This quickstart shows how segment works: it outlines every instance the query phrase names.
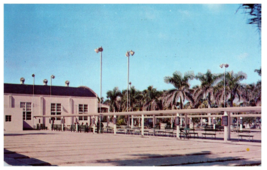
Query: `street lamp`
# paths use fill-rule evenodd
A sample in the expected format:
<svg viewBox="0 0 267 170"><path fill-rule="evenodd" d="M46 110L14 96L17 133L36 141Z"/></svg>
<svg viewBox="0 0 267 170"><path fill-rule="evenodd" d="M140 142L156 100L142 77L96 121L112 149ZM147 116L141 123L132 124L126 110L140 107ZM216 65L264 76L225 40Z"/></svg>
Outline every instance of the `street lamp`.
<svg viewBox="0 0 267 170"><path fill-rule="evenodd" d="M52 89L52 79L56 78L55 77L54 75L51 75L51 80L50 93L50 97L51 95L52 91L51 93L52 90L51 87Z"/></svg>
<svg viewBox="0 0 267 170"><path fill-rule="evenodd" d="M224 67L225 68L224 73L224 108L225 106L225 96L226 98L225 93L225 71L227 67L228 69L229 65L227 64L221 64L220 67L223 68Z"/></svg>
<svg viewBox="0 0 267 170"><path fill-rule="evenodd" d="M131 50L126 52L126 57L128 57L128 72L127 87L127 113L128 111L128 106L129 94L128 96L129 90L129 60L131 55L132 57L135 53L135 52Z"/></svg>
<svg viewBox="0 0 267 170"><path fill-rule="evenodd" d="M95 50L96 53L100 52L100 116L99 123L100 121L99 126L99 134L101 131L101 112L102 114L101 105L102 91L102 54L103 50L102 46L96 49Z"/></svg>

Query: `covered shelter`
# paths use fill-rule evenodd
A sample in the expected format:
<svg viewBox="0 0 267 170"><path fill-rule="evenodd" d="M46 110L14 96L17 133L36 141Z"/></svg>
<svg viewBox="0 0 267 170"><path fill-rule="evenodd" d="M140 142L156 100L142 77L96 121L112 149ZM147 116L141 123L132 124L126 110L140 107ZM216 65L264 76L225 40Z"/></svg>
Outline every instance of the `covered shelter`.
<svg viewBox="0 0 267 170"><path fill-rule="evenodd" d="M260 114L255 114L253 113L260 112L261 112L261 108L262 107L258 106L256 107L236 107L216 108L212 108L192 109L170 110L162 110L146 111L124 112L113 112L105 113L104 112L105 116L109 116L113 115L115 119L114 122L114 134L116 134L116 116L122 115L126 115L141 116L141 137L145 136L144 135L144 121L145 115L148 116L155 116L153 117L160 115L167 116L172 115L179 118L184 116L186 123L188 118L193 117L203 117L201 116L210 117L220 117L225 116L227 121L224 127L224 141L226 141L230 140L230 123L231 117L247 117L245 116L254 117L259 117L262 115ZM101 116L100 113L89 113L87 114L83 114L83 116L90 116L97 117ZM178 135L180 130L179 124L180 123L176 122L176 129L177 131L176 136L179 140L180 136ZM62 118L79 116L79 114L73 114L71 115L61 115ZM235 113L241 113L239 112L244 112L248 113L249 111L249 114L235 115L232 114ZM34 118L41 117L51 117L50 115L42 115L38 116L34 116ZM223 115L212 115L212 113L223 113ZM199 114L203 114L205 113L209 115L196 115ZM95 126L95 122L92 122L94 126ZM54 116L52 117L57 117L58 116Z"/></svg>

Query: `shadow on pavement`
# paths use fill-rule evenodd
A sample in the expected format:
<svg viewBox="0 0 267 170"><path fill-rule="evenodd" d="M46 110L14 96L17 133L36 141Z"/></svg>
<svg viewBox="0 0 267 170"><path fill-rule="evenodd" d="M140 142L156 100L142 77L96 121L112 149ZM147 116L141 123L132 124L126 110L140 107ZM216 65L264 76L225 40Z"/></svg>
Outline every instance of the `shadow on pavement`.
<svg viewBox="0 0 267 170"><path fill-rule="evenodd" d="M47 162L38 159L32 158L31 158L27 156L10 151L6 149L4 149L4 162L8 164L8 165L15 166L51 166L51 164Z"/></svg>
<svg viewBox="0 0 267 170"><path fill-rule="evenodd" d="M166 154L163 155L159 154L131 154L131 156L135 156L139 157L137 159L119 160L101 160L97 161L98 163L103 164L108 163L109 165L111 164L115 166L211 166L215 165L232 166L234 162L235 167L236 166L256 166L261 165L261 162L250 161L240 157L215 157L215 155L212 155L210 151L205 151L201 152L182 155L176 154L172 155Z"/></svg>
<svg viewBox="0 0 267 170"><path fill-rule="evenodd" d="M21 134L17 133L19 134L4 134L4 136L19 136L32 135L56 135L52 133L27 133Z"/></svg>

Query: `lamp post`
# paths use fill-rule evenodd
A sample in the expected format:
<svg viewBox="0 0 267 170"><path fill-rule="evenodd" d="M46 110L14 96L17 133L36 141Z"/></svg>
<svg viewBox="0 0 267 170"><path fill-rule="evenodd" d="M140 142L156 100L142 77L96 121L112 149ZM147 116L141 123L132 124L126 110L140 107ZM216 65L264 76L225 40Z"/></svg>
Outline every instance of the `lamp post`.
<svg viewBox="0 0 267 170"><path fill-rule="evenodd" d="M54 75L51 75L51 80L50 93L50 98L51 96L52 91L51 93L52 90L52 79L56 78L55 77Z"/></svg>
<svg viewBox="0 0 267 170"><path fill-rule="evenodd" d="M228 116L228 125L226 126L224 126L224 141L227 142L228 140L229 138L230 140L230 122L229 124L230 120L229 122L230 117L228 113L225 111L224 114L226 116ZM229 68L229 65L227 64L221 64L220 67L223 68L223 67L225 68L224 73L224 108L225 106L225 71L228 66Z"/></svg>
<svg viewBox="0 0 267 170"><path fill-rule="evenodd" d="M225 97L226 99L225 92L225 72L227 67L228 69L229 65L227 64L221 64L220 67L223 68L224 67L225 68L224 73L224 108L225 106Z"/></svg>
<svg viewBox="0 0 267 170"><path fill-rule="evenodd" d="M128 111L128 106L129 94L128 96L129 90L129 64L130 54L132 57L135 53L135 52L131 50L126 52L126 57L128 57L128 74L127 78L128 76L127 81L127 113Z"/></svg>
<svg viewBox="0 0 267 170"><path fill-rule="evenodd" d="M99 134L101 131L101 112L102 114L101 105L102 91L102 54L103 50L102 46L96 49L95 50L96 53L100 52L100 110L99 125Z"/></svg>
<svg viewBox="0 0 267 170"><path fill-rule="evenodd" d="M135 52L131 50L126 52L126 56L128 59L128 69L127 84L127 111L128 113L128 108L129 102L128 104L129 98L129 93L128 95L129 91L129 62L130 56L133 56ZM129 115L128 118L128 120L127 123L128 121L127 125L129 125Z"/></svg>

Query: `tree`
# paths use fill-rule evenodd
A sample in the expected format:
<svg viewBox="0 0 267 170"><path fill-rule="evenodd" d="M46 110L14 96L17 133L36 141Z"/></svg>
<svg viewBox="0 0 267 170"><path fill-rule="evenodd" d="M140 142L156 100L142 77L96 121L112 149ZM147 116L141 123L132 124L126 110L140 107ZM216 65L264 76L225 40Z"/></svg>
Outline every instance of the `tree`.
<svg viewBox="0 0 267 170"><path fill-rule="evenodd" d="M152 87L154 86L150 86L142 92L143 96L143 98L142 102L144 103L143 108L143 110L162 110L163 108L162 96L163 92L161 91L157 91L157 89L155 88Z"/></svg>
<svg viewBox="0 0 267 170"><path fill-rule="evenodd" d="M256 72L260 75L258 76L261 76L261 68L259 69L255 69L254 72Z"/></svg>
<svg viewBox="0 0 267 170"><path fill-rule="evenodd" d="M175 72L174 72L172 77L166 76L164 79L165 83L169 83L173 85L176 88L166 91L165 95L165 99L167 106L173 108L178 104L179 104L179 108L181 109L183 108L183 104L185 101L186 98L189 102L193 102L193 99L191 94L189 90L190 84L189 85L189 80L191 80L195 77L194 76L193 72L188 72L184 74L184 76L181 75L183 74L177 71ZM178 101L179 99L179 103L177 103Z"/></svg>
<svg viewBox="0 0 267 170"><path fill-rule="evenodd" d="M231 107L233 107L233 102L236 97L238 97L239 101L240 101L242 93L242 84L239 82L241 81L245 79L246 79L247 75L246 74L242 72L238 72L237 74L234 74L232 70L231 72L227 72L225 75L225 93L226 99L225 99L230 106ZM220 76L221 80L217 85L217 86L214 90L215 94L215 98L217 102L221 101L223 99L224 95L224 74L221 74Z"/></svg>
<svg viewBox="0 0 267 170"><path fill-rule="evenodd" d="M199 73L195 77L196 79L201 81L201 85L196 88L195 89L194 94L194 98L197 103L200 103L198 102L201 98L203 102L203 100L207 100L207 104L208 108L212 108L211 107L213 96L214 85L216 85L217 81L220 77L220 76L213 74L212 74L210 70L207 70L207 72L205 74Z"/></svg>
<svg viewBox="0 0 267 170"><path fill-rule="evenodd" d="M109 101L110 111L117 112L115 111L119 111L119 99L122 95L122 94L118 88L119 87L115 87L112 91L108 91L107 93L107 97Z"/></svg>
<svg viewBox="0 0 267 170"><path fill-rule="evenodd" d="M261 80L260 80L256 83L257 84L253 83L247 85L243 85L242 88L242 97L244 100L244 101L242 104L241 102L241 106L259 106L261 103ZM256 71L261 77L261 67L259 70L255 69L255 73Z"/></svg>
<svg viewBox="0 0 267 170"><path fill-rule="evenodd" d="M103 104L104 103L104 99L105 98L101 97L101 100L99 96L98 98L97 96L98 102L99 103Z"/></svg>
<svg viewBox="0 0 267 170"><path fill-rule="evenodd" d="M245 12L245 13L249 14L252 18L248 19L248 24L256 24L260 32L261 32L261 4L243 4L237 9L243 8Z"/></svg>
<svg viewBox="0 0 267 170"><path fill-rule="evenodd" d="M143 96L142 97L142 93L133 86L132 86L129 91L129 110L133 111L136 110L140 110L141 106L141 100Z"/></svg>
<svg viewBox="0 0 267 170"><path fill-rule="evenodd" d="M260 104L261 100L261 83L260 81L256 84L254 83L242 86L242 93L241 95L244 100L245 103L243 105L255 106Z"/></svg>

